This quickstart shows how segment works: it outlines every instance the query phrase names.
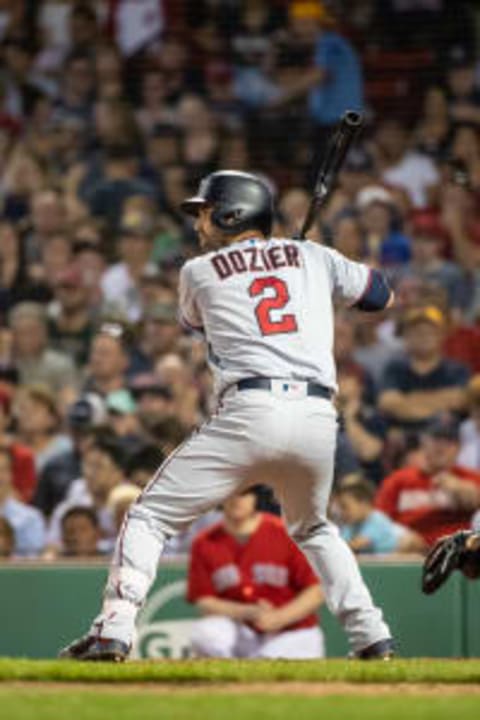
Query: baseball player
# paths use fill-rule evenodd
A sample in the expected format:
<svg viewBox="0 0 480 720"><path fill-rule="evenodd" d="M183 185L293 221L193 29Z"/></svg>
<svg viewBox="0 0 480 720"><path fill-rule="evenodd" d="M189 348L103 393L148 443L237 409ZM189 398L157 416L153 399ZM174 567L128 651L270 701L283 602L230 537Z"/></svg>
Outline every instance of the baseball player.
<svg viewBox="0 0 480 720"><path fill-rule="evenodd" d="M326 514L332 481L338 418L332 400L336 385L333 355L333 297L365 311L382 310L390 305L394 297L380 272L349 260L333 250L318 244L270 237L273 218L273 198L270 188L257 176L235 171L222 171L211 174L201 182L198 195L183 202L183 210L194 216L202 254L184 264L180 276L180 308L183 324L205 334L218 402L218 411L168 457L128 513L117 541L104 597L103 609L87 635L64 649L60 656L89 660L124 660L128 655L137 614L156 575L158 564L166 539L186 529L193 520L243 488L238 470L256 458L275 457L284 453L293 454L313 469L314 480L282 483L280 475L274 489L282 503L290 532L320 576L328 606L342 623L356 657L390 657L392 650L391 634L362 579L355 559Z"/></svg>
<svg viewBox="0 0 480 720"><path fill-rule="evenodd" d="M305 557L287 534L282 520L268 513L258 513L256 506L258 487L251 486L243 493L233 496L224 503L224 519L198 535L191 548L188 581L188 599L198 607L203 617L192 626L191 643L195 655L202 657L258 657L299 659L318 658L324 655L323 637L318 625L316 612L322 601L322 594L317 578Z"/></svg>

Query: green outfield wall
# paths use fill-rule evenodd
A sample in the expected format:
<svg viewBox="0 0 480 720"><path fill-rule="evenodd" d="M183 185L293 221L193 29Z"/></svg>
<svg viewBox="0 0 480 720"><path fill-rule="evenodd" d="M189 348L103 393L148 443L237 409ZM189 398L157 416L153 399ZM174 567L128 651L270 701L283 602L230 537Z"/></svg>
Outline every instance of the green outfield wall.
<svg viewBox="0 0 480 720"><path fill-rule="evenodd" d="M0 656L54 657L60 647L87 630L90 620L97 613L106 576L106 567L102 565L0 565ZM480 583L468 582L456 572L447 585L434 596L427 598L420 593L420 565L416 563L400 563L390 564L376 562L362 565L362 571L376 601L383 609L399 645L401 656L480 657ZM134 653L139 657L187 657L189 653L188 641L191 624L196 616L195 610L184 600L186 569L185 562L162 563L158 576L139 619L138 632ZM320 622L325 633L328 656L346 655L346 641L336 621L323 609Z"/></svg>

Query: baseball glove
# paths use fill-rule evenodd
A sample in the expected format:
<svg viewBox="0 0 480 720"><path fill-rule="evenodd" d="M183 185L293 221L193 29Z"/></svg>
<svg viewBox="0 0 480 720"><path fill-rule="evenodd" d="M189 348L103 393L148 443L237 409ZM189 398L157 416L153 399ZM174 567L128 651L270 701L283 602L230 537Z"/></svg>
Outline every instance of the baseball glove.
<svg viewBox="0 0 480 720"><path fill-rule="evenodd" d="M424 562L422 576L422 591L426 594L433 594L444 584L454 570L459 569L469 578L475 578L480 576L480 553L478 549L479 534L469 531L460 531L451 535L441 538L430 551Z"/></svg>

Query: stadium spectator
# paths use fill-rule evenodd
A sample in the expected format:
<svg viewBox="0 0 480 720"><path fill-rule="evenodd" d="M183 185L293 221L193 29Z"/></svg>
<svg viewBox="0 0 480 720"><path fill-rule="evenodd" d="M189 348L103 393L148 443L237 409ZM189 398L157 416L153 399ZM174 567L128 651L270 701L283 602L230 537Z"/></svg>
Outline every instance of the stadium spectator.
<svg viewBox="0 0 480 720"><path fill-rule="evenodd" d="M397 281L404 276L414 277L422 283L437 285L446 292L448 305L453 309L466 310L469 304L471 288L466 274L454 263L445 259L443 255L446 233L439 224L435 214L428 211L417 211L411 218L409 229L412 240L411 246L412 254L411 261L396 270L395 275Z"/></svg>
<svg viewBox="0 0 480 720"><path fill-rule="evenodd" d="M129 362L130 336L127 329L121 322L104 322L100 326L93 338L90 348L89 362L87 366L88 371L83 390L87 392L92 392L104 396L113 391L123 389L126 385L126 374Z"/></svg>
<svg viewBox="0 0 480 720"><path fill-rule="evenodd" d="M25 246L26 252L26 259L29 264L40 262L44 247L48 239L64 231L66 222L66 210L61 193L54 189L50 188L45 189L43 188L32 194L31 199L31 231L27 233Z"/></svg>
<svg viewBox="0 0 480 720"><path fill-rule="evenodd" d="M34 503L48 518L56 506L64 500L70 486L81 474L82 461L84 453L96 436L97 430L106 424L107 416L105 405L101 397L92 393L87 393L67 408L66 424L68 433L71 439L71 447L45 463L45 465L40 475L34 499Z"/></svg>
<svg viewBox="0 0 480 720"><path fill-rule="evenodd" d="M107 269L102 279L102 288L106 304L124 314L129 321L134 322L138 321L142 312L140 302L139 283L142 276L147 268L155 269L149 262L152 252L153 229L147 217L132 213L124 218L119 229L120 240L119 246L121 261Z"/></svg>
<svg viewBox="0 0 480 720"><path fill-rule="evenodd" d="M426 92L424 97L422 113L416 127L414 137L416 149L420 152L430 156L433 160L441 160L446 152L448 147L451 125L446 94L445 89L440 86L431 86Z"/></svg>
<svg viewBox="0 0 480 720"><path fill-rule="evenodd" d="M355 454L367 478L377 485L382 481L384 474L382 455L387 429L384 421L375 408L367 403L364 396L365 390L364 383L366 374L360 370L360 373L354 366L349 368L344 367L338 374L338 384L337 407L340 412L344 430Z"/></svg>
<svg viewBox="0 0 480 720"><path fill-rule="evenodd" d="M100 536L98 547L101 552L111 552L116 534L116 529L112 510L108 503L108 499L112 489L122 484L125 480L124 472L125 458L121 447L115 437L98 435L87 447L84 452L82 466L83 476L74 481L70 486L64 501L55 508L49 523L47 537L49 551L54 553L61 550L61 525L63 517L70 508L80 505L94 509L97 515L100 529Z"/></svg>
<svg viewBox="0 0 480 720"><path fill-rule="evenodd" d="M396 359L387 365L379 398L379 408L387 417L390 424L406 431L415 432L424 427L439 412L448 411L459 412L465 408L465 386L468 380L468 369L458 363L445 359L442 354L442 348L446 327L446 320L440 309L433 306L410 309L403 321L403 334L405 345L405 357Z"/></svg>
<svg viewBox="0 0 480 720"><path fill-rule="evenodd" d="M402 339L382 332L386 318L384 314L376 313L359 314L355 319L355 343L352 351L353 359L371 376L376 388L380 387L384 371L389 362L403 353Z"/></svg>
<svg viewBox="0 0 480 720"><path fill-rule="evenodd" d="M333 503L338 513L340 532L355 553L364 554L384 554L418 552L425 548L425 544L420 535L395 522L383 512L375 509L374 502L376 489L374 485L360 476L353 476L342 481L335 491Z"/></svg>
<svg viewBox="0 0 480 720"><path fill-rule="evenodd" d="M448 56L446 77L448 93L448 102L450 117L456 123L471 123L480 127L480 93L475 81L475 63L474 58L463 46L457 45L451 48Z"/></svg>
<svg viewBox="0 0 480 720"><path fill-rule="evenodd" d="M40 384L29 384L20 389L15 400L14 415L17 425L18 438L34 453L36 471L39 476L49 462L71 448L71 439L61 431L61 419L59 410L54 396L47 387Z"/></svg>
<svg viewBox="0 0 480 720"><path fill-rule="evenodd" d="M155 303L146 308L141 325L134 360L134 364L130 371L131 375L155 371L156 364L165 354L176 351L182 333L182 329L179 324L177 305L160 303Z"/></svg>
<svg viewBox="0 0 480 720"><path fill-rule="evenodd" d="M45 524L41 512L15 498L12 473L12 458L8 449L0 448L0 516L5 519L13 530L15 540L14 547L14 555L25 556L36 556L42 551L45 543Z"/></svg>
<svg viewBox="0 0 480 720"><path fill-rule="evenodd" d="M100 535L99 525L97 515L91 507L75 506L69 509L62 517L61 525L62 535L61 539L62 551L62 555L66 557L87 559L99 555L98 546Z"/></svg>
<svg viewBox="0 0 480 720"><path fill-rule="evenodd" d="M110 392L106 397L105 400L106 409L108 414L108 424L119 442L126 452L133 452L142 443L140 422L137 415L137 407L134 399L131 393L128 389L121 389Z"/></svg>
<svg viewBox="0 0 480 720"><path fill-rule="evenodd" d="M410 239L398 227L399 222L398 211L391 193L381 186L374 185L364 187L357 195L356 204L359 214L360 225L364 235L365 253L371 262L378 263L385 267L394 266L407 262L411 256Z"/></svg>
<svg viewBox="0 0 480 720"><path fill-rule="evenodd" d="M151 443L145 442L130 454L127 462L126 473L129 483L133 484L142 489L146 486L149 481L165 460L165 455L156 443Z"/></svg>
<svg viewBox="0 0 480 720"><path fill-rule="evenodd" d="M12 465L12 482L16 496L25 503L30 503L36 490L37 478L33 453L31 449L22 443L18 442L17 438L11 431L11 424L12 420L11 411L12 395L10 391L3 387L0 391L0 448L8 449L11 455Z"/></svg>
<svg viewBox="0 0 480 720"><path fill-rule="evenodd" d="M90 290L85 282L80 268L73 265L60 272L54 279L54 298L49 308L49 332L50 344L54 349L67 355L74 360L77 367L82 368L86 363L94 327L91 305Z"/></svg>
<svg viewBox="0 0 480 720"><path fill-rule="evenodd" d="M12 361L19 372L21 384L32 383L46 384L53 393L70 388L76 388L78 378L73 362L66 354L50 349L48 342L48 328L47 315L44 307L38 303L28 302L18 303L9 313L9 325L12 331Z"/></svg>
<svg viewBox="0 0 480 720"><path fill-rule="evenodd" d="M323 643L315 613L322 601L322 595L318 581L306 559L289 537L280 519L257 512L255 489L249 488L244 493L231 497L224 505L224 520L201 533L193 543L190 558L188 582L188 600L196 605L204 617L196 623L192 631L191 644L195 655L205 657L319 658L324 654Z"/></svg>
<svg viewBox="0 0 480 720"><path fill-rule="evenodd" d="M318 132L318 139L324 149L326 136L341 115L348 109L359 111L363 109L363 77L359 59L347 39L335 31L335 20L323 2L314 3L303 0L296 0L289 5L288 16L289 23L285 37L282 37L281 50L291 72L288 77L288 83L280 82L282 93L281 97L282 103L307 93L310 116Z"/></svg>
<svg viewBox="0 0 480 720"><path fill-rule="evenodd" d="M414 207L420 208L429 206L433 191L440 179L437 169L431 159L409 148L409 139L407 131L401 121L396 118L387 118L381 121L376 133L376 143L378 155L378 161L383 181L390 186L397 187L405 191Z"/></svg>
<svg viewBox="0 0 480 720"><path fill-rule="evenodd" d="M457 421L447 416L440 416L432 420L421 436L421 466L408 466L400 469L385 478L380 487L376 497L376 507L398 522L421 535L427 544L431 545L440 537L470 526L471 517L480 507L480 474L476 471L457 465L456 460L459 450L459 429Z"/></svg>

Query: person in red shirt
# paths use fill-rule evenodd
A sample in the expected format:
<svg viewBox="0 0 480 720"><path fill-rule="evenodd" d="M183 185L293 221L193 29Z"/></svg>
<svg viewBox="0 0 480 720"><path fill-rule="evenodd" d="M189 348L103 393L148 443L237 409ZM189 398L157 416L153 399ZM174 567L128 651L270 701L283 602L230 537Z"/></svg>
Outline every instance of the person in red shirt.
<svg viewBox="0 0 480 720"><path fill-rule="evenodd" d="M37 484L37 480L33 452L25 445L18 442L8 433L11 417L10 418L11 395L5 388L0 388L0 447L5 448L9 450L12 458L13 486L17 498L25 503L30 503L33 497Z"/></svg>
<svg viewBox="0 0 480 720"><path fill-rule="evenodd" d="M192 545L188 578L188 600L196 605L204 617L195 623L191 638L192 650L196 656L210 657L319 658L324 656L323 636L319 628L316 612L323 600L323 595L317 578L305 557L288 535L281 519L275 516L258 512L256 506L256 486L227 500L224 506L224 519L199 535Z"/></svg>
<svg viewBox="0 0 480 720"><path fill-rule="evenodd" d="M455 464L459 449L459 424L450 416L437 416L427 428L421 438L421 452L422 462L420 467L411 466L403 468L386 477L379 488L376 499L376 507L383 511L396 521L418 532L430 546L439 538L456 531L469 528L472 515L480 506L480 473Z"/></svg>

